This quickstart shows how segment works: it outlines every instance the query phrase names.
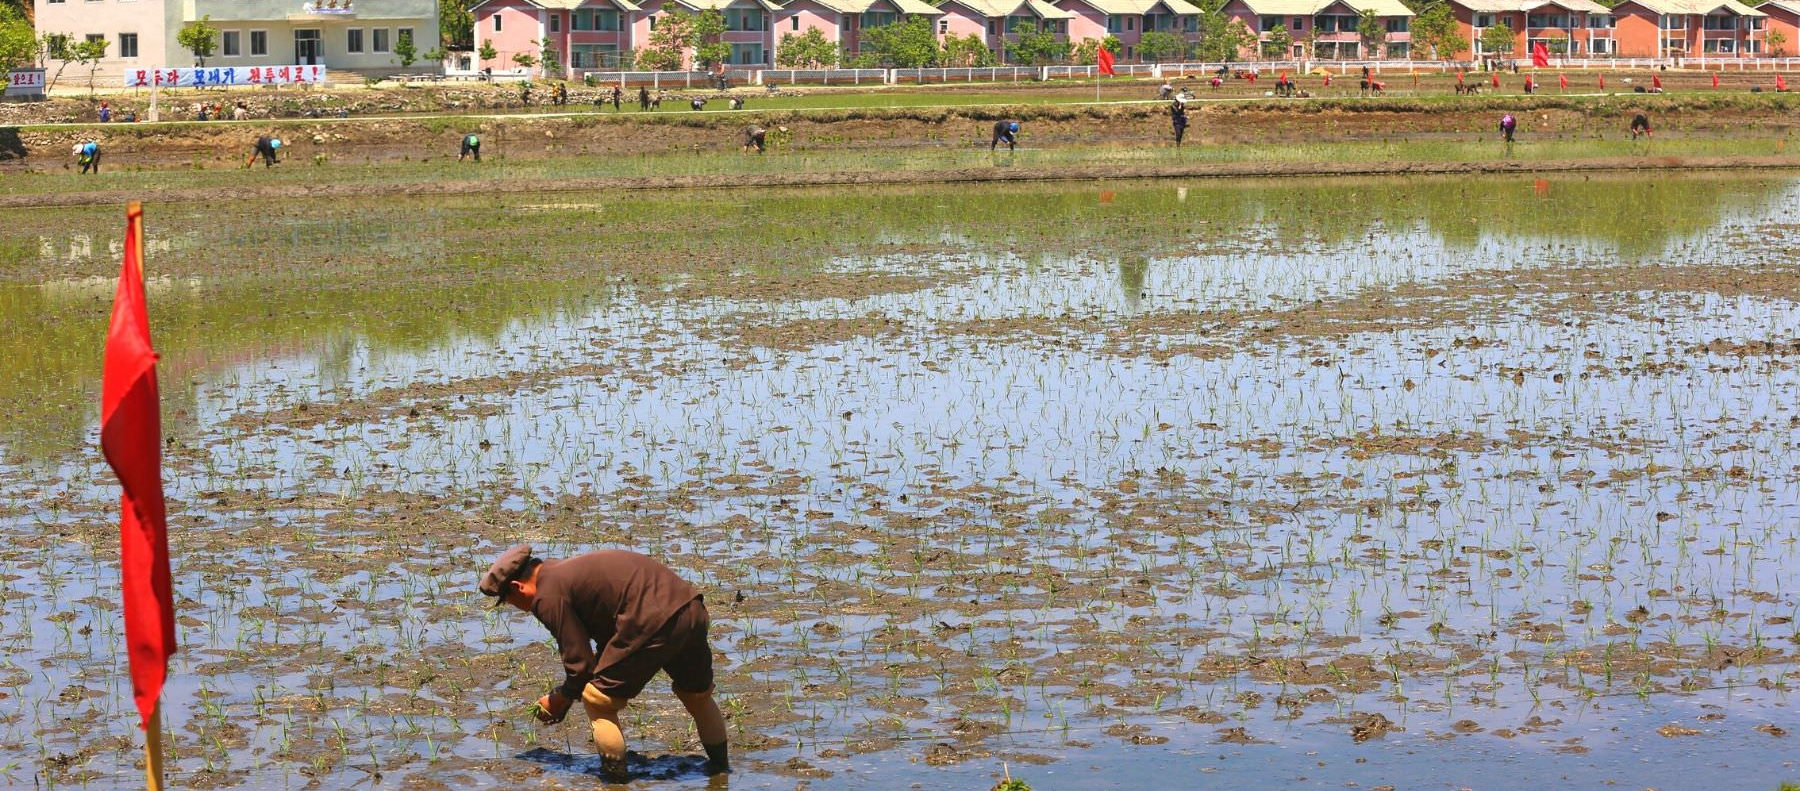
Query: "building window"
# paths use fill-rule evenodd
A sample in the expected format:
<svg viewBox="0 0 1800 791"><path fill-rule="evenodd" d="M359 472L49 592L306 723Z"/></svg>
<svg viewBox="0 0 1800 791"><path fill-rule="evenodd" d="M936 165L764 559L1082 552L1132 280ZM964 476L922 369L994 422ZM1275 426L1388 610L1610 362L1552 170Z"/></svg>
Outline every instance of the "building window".
<svg viewBox="0 0 1800 791"><path fill-rule="evenodd" d="M119 57L124 58L138 58L138 34L134 33L121 33L119 36Z"/></svg>
<svg viewBox="0 0 1800 791"><path fill-rule="evenodd" d="M1126 19L1126 28L1128 32L1134 30L1136 16L1128 16Z"/></svg>
<svg viewBox="0 0 1800 791"><path fill-rule="evenodd" d="M364 30L357 28L351 28L346 31L346 53L360 54L364 52Z"/></svg>
<svg viewBox="0 0 1800 791"><path fill-rule="evenodd" d="M85 41L90 44L97 42L104 43L105 39L103 34L86 34L84 37Z"/></svg>
<svg viewBox="0 0 1800 791"><path fill-rule="evenodd" d="M267 31L259 30L252 30L249 37L250 53L251 56L266 56L268 53L268 36Z"/></svg>
<svg viewBox="0 0 1800 791"><path fill-rule="evenodd" d="M797 13L796 15L791 18L791 29L797 32L800 28L800 19Z"/></svg>
<svg viewBox="0 0 1800 791"><path fill-rule="evenodd" d="M372 29L372 51L376 53L387 53L391 51L389 34L390 36L390 30L383 28Z"/></svg>
<svg viewBox="0 0 1800 791"><path fill-rule="evenodd" d="M561 23L560 14L552 13L549 17L549 32L555 33L560 31L560 27Z"/></svg>
<svg viewBox="0 0 1800 791"><path fill-rule="evenodd" d="M1677 14L1666 14L1661 16L1661 28L1665 30L1684 30L1686 26L1685 16Z"/></svg>
<svg viewBox="0 0 1800 791"><path fill-rule="evenodd" d="M237 57L242 55L241 31L227 30L221 32L221 57Z"/></svg>
<svg viewBox="0 0 1800 791"><path fill-rule="evenodd" d="M1109 33L1115 33L1122 32L1122 17L1115 15L1108 15L1106 24L1106 28Z"/></svg>
<svg viewBox="0 0 1800 791"><path fill-rule="evenodd" d="M1386 31L1390 33L1402 33L1409 32L1410 27L1408 19L1404 17L1394 17L1388 19L1386 23Z"/></svg>
<svg viewBox="0 0 1800 791"><path fill-rule="evenodd" d="M497 33L502 31L502 16L497 12L492 18L493 22L493 32Z"/></svg>
<svg viewBox="0 0 1800 791"><path fill-rule="evenodd" d="M410 44L414 43L413 28L400 28L396 30L396 36L395 40L398 42L404 42Z"/></svg>
<svg viewBox="0 0 1800 791"><path fill-rule="evenodd" d="M998 24L996 20L990 19L988 22L988 33L990 36L998 34Z"/></svg>

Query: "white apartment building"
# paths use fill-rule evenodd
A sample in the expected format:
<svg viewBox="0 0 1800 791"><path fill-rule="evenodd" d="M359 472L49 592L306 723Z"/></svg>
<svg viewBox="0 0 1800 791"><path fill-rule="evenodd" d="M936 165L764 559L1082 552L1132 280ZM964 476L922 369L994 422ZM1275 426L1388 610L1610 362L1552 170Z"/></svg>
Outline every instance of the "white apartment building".
<svg viewBox="0 0 1800 791"><path fill-rule="evenodd" d="M440 45L437 0L34 0L38 33L63 32L82 40L102 36L108 43L107 56L98 69L102 75L117 76L129 69L194 66L194 55L178 43L177 34L188 22L210 17L209 24L221 32L207 66L264 66L325 64L328 68L388 73L401 70L399 58L392 53L396 42L410 37L420 57L410 71L432 71L441 65L421 57Z"/></svg>

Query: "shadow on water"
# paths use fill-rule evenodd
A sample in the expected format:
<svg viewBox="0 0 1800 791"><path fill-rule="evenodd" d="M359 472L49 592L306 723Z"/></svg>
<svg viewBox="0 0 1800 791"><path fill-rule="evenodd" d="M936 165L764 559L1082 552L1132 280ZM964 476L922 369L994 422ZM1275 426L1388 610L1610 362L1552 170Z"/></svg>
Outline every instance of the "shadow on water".
<svg viewBox="0 0 1800 791"><path fill-rule="evenodd" d="M0 129L0 161L9 161L19 159L24 159L27 155L27 149L20 137L17 127L5 127Z"/></svg>
<svg viewBox="0 0 1800 791"><path fill-rule="evenodd" d="M704 771L705 755L668 754L648 757L636 751L629 751L627 758L632 781L669 781L674 780L703 781L707 789L729 789L729 774L707 776ZM601 763L598 756L590 753L579 755L538 747L514 755L516 759L532 762L556 771L597 777L601 777Z"/></svg>

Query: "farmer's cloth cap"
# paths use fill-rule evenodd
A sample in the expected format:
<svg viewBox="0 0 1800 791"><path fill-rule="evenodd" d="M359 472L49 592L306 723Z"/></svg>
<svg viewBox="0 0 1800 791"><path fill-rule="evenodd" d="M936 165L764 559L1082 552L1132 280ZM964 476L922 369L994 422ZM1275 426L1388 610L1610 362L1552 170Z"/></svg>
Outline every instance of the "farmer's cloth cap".
<svg viewBox="0 0 1800 791"><path fill-rule="evenodd" d="M526 544L520 544L512 547L504 552L490 567L480 580L479 589L483 594L492 597L500 597L500 601L504 601L503 596L509 583L519 576L526 567L532 556L532 548Z"/></svg>

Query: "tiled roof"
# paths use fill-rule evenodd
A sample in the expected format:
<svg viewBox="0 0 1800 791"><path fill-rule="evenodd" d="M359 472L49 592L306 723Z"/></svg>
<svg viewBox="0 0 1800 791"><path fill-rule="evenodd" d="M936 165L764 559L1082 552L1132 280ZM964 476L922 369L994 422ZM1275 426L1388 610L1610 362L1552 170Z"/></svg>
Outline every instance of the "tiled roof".
<svg viewBox="0 0 1800 791"><path fill-rule="evenodd" d="M1399 0L1241 0L1251 11L1259 15L1282 16L1309 16L1317 14L1332 5L1340 3L1361 12L1371 11L1380 17L1411 17L1415 14Z"/></svg>
<svg viewBox="0 0 1800 791"><path fill-rule="evenodd" d="M1167 8L1169 12L1180 15L1201 14L1203 10L1185 0L1076 0L1108 15L1141 15L1149 13L1159 5Z"/></svg>
<svg viewBox="0 0 1800 791"><path fill-rule="evenodd" d="M813 0L821 5L841 13L865 13L883 0ZM903 14L942 16L943 12L934 6L922 0L885 0Z"/></svg>
<svg viewBox="0 0 1800 791"><path fill-rule="evenodd" d="M1023 10L1044 19L1070 19L1076 16L1072 13L1061 9L1041 0L964 0L943 0L961 5L987 17L1003 17L1013 15L1017 12Z"/></svg>
<svg viewBox="0 0 1800 791"><path fill-rule="evenodd" d="M1767 14L1733 0L1625 0L1658 14L1683 15L1705 15L1721 10L1733 15L1760 17Z"/></svg>

